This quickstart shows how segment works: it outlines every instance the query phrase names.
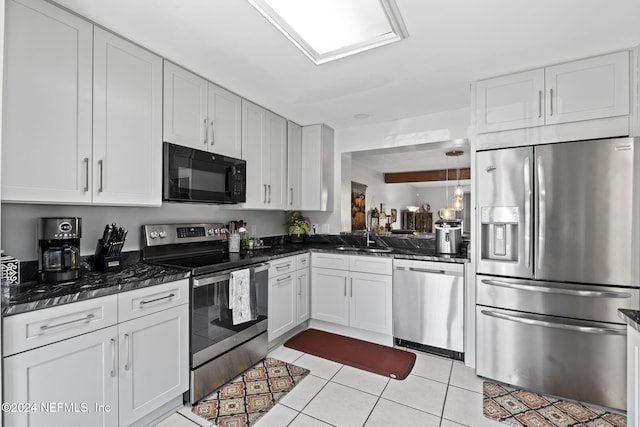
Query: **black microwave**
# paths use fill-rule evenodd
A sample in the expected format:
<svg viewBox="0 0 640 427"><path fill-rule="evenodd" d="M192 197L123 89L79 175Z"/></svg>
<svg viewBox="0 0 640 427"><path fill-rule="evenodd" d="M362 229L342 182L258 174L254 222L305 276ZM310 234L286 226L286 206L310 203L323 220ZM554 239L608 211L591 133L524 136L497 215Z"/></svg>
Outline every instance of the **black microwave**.
<svg viewBox="0 0 640 427"><path fill-rule="evenodd" d="M163 153L163 201L198 203L225 204L246 202L246 161L230 157L165 142Z"/></svg>

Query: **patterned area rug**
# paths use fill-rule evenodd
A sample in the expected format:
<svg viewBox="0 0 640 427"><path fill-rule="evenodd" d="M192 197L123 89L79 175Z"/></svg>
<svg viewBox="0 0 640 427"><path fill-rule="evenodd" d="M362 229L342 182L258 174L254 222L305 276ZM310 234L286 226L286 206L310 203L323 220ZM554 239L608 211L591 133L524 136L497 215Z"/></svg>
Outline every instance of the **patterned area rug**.
<svg viewBox="0 0 640 427"><path fill-rule="evenodd" d="M627 421L626 416L617 413L607 412L603 410L584 406L576 402L557 399L552 397L485 381L483 385L483 413L485 417L513 426L524 427L627 427Z"/></svg>
<svg viewBox="0 0 640 427"><path fill-rule="evenodd" d="M247 371L239 378L223 386L215 392L208 396L191 409L194 413L220 427L240 427L253 425L285 395L295 387L311 371L271 358L266 358Z"/></svg>

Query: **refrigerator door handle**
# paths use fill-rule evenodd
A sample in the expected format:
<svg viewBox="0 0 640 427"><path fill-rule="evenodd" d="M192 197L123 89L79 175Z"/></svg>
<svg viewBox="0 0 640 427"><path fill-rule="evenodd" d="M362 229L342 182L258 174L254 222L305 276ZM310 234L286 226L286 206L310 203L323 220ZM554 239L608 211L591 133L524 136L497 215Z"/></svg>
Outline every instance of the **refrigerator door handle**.
<svg viewBox="0 0 640 427"><path fill-rule="evenodd" d="M540 270L544 264L545 258L546 223L546 186L544 168L542 157L538 156L537 161L538 195L538 263L537 268Z"/></svg>
<svg viewBox="0 0 640 427"><path fill-rule="evenodd" d="M483 284L521 290L546 293L584 297L603 298L617 298L624 299L629 298L633 295L627 292L599 291L588 290L587 288L571 289L559 287L551 287L535 285L524 283L514 283L488 279L482 279L481 281Z"/></svg>
<svg viewBox="0 0 640 427"><path fill-rule="evenodd" d="M485 315L503 320L512 321L517 323L521 323L529 325L553 328L583 333L595 334L618 335L626 335L626 327L622 326L619 329L611 327L602 327L586 326L541 320L525 314L517 314L517 315L502 313L489 310L481 310L481 313Z"/></svg>
<svg viewBox="0 0 640 427"><path fill-rule="evenodd" d="M531 202L531 187L530 164L530 160L528 156L524 160L523 169L525 193L524 216L524 255L526 266L529 269L531 262L531 256L530 252L531 246Z"/></svg>

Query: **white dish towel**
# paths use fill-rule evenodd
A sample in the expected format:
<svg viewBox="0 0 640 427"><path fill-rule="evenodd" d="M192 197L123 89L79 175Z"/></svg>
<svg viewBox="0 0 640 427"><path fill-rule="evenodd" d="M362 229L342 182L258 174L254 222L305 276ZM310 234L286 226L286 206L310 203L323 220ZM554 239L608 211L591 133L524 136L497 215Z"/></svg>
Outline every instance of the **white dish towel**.
<svg viewBox="0 0 640 427"><path fill-rule="evenodd" d="M234 325L246 322L252 320L250 297L250 269L244 269L231 272L229 283L229 307L232 311L232 320Z"/></svg>

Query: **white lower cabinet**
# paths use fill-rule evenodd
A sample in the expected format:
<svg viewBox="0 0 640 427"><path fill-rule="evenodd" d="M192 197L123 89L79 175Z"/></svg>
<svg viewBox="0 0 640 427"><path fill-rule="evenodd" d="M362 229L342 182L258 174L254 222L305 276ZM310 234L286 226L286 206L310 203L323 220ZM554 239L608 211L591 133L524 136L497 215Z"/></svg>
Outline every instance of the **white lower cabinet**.
<svg viewBox="0 0 640 427"><path fill-rule="evenodd" d="M347 271L329 269L312 267L311 287L312 291L311 302L311 318L344 325L348 325L349 321L349 302L347 298L347 284L349 275Z"/></svg>
<svg viewBox="0 0 640 427"><path fill-rule="evenodd" d="M180 306L119 324L119 381L120 385L119 404L119 426L129 425L186 391L189 386L189 365L188 354L189 336L188 332L189 312L188 303Z"/></svg>
<svg viewBox="0 0 640 427"><path fill-rule="evenodd" d="M189 330L188 279L104 297L26 313L8 317L3 325L4 351L4 402L16 404L15 411L3 411L4 425L21 427L78 426L127 426L135 423L182 395L189 388ZM118 324L118 319L131 319Z"/></svg>
<svg viewBox="0 0 640 427"><path fill-rule="evenodd" d="M375 274L356 272L350 272L349 317L349 325L355 327L376 332L392 335L392 276L388 275Z"/></svg>
<svg viewBox="0 0 640 427"><path fill-rule="evenodd" d="M268 335L268 341L272 341L305 321L309 319L309 253L280 259L272 262L269 272Z"/></svg>
<svg viewBox="0 0 640 427"><path fill-rule="evenodd" d="M78 427L95 426L118 426L118 386L117 345L118 329L116 325L103 329L4 358L4 402L16 405L15 410L3 411L4 425L17 427L54 426ZM28 407L20 406L28 403Z"/></svg>
<svg viewBox="0 0 640 427"><path fill-rule="evenodd" d="M311 318L318 320L344 325L388 335L392 335L392 258L342 255L314 253L312 257L311 298ZM377 271L373 273L361 271L354 271L358 265L367 265L367 271Z"/></svg>

